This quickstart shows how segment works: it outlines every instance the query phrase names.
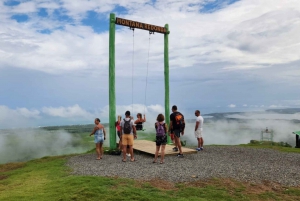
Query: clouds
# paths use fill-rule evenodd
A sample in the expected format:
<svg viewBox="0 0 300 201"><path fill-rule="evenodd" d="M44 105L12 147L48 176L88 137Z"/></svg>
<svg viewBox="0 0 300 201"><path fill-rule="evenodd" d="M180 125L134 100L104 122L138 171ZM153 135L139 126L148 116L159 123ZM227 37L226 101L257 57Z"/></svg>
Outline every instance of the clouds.
<svg viewBox="0 0 300 201"><path fill-rule="evenodd" d="M64 119L69 122L73 120L73 122L91 121L95 118L96 114L87 111L83 109L78 105L67 107L56 107L58 108L50 107L44 107L41 109L37 109L19 108L13 109L6 106L0 105L0 129L7 128L16 128L27 127L38 126L42 124L47 125L51 124L51 122L46 123L48 119L55 118L59 121L60 120Z"/></svg>
<svg viewBox="0 0 300 201"><path fill-rule="evenodd" d="M0 129L14 127L12 128L28 127L44 125L46 126L53 125L64 125L64 123L58 123L59 121L63 122L75 124L88 123L93 123L94 118L100 118L102 122L107 123L109 114L109 105L102 108L99 107L89 111L76 104L72 106L62 107L44 107L40 109L35 109L19 108L13 109L6 106L0 105ZM135 118L137 113L147 114L148 123L154 123L156 118L159 113L164 113L164 107L160 105L150 105L146 106L141 104L136 104L132 105L117 105L116 108L117 108L116 113L124 117L127 110L131 111L131 115ZM53 119L55 121L48 121Z"/></svg>
<svg viewBox="0 0 300 201"><path fill-rule="evenodd" d="M84 119L91 119L95 116L94 115L81 108L80 106L76 104L76 105L68 107L60 107L56 108L52 107L44 107L42 108L42 112L47 115L55 117L69 118L80 117Z"/></svg>
<svg viewBox="0 0 300 201"><path fill-rule="evenodd" d="M108 81L108 20L110 12L115 12L116 16L162 26L168 23L170 27L169 43L171 103L191 108L205 108L206 112L214 112L215 105L221 105L219 110L247 110L275 105L293 106L300 97L296 92L300 85L298 81L300 60L299 49L300 39L299 35L300 27L300 5L298 0L283 1L279 0L258 0L224 1L214 0L158 1L142 0L117 1L99 0L91 1L85 0L31 0L18 3L0 2L0 77L10 69L12 78L21 70L23 74L22 91L17 85L21 80L7 79L8 84L0 80L1 85L0 92L4 91L7 97L0 104L15 108L45 108L46 113L39 109L40 114L61 118L68 118L74 112L90 118L93 108L103 108L107 105ZM145 83L149 36L146 30L134 30L134 63L132 63L133 32L126 27L116 26L116 84L118 105L129 105L131 101L131 88L125 83L131 83L132 71L135 92L134 104L143 104L142 96ZM150 41L149 73L147 97L147 105L163 105L163 91L161 97L155 97L157 89L163 87L163 62L163 34L153 34ZM25 96L23 91L34 91L43 87L42 96ZM41 79L29 76L41 71L47 78ZM86 113L74 107L77 103ZM22 104L13 100L25 99ZM38 99L37 107L33 104ZM246 102L247 106L239 107ZM31 83L37 82L39 87ZM77 93L83 93L80 98ZM14 18L17 14L19 21ZM54 88L50 83L58 86ZM17 93L10 93L11 89Z"/></svg>
<svg viewBox="0 0 300 201"><path fill-rule="evenodd" d="M40 113L39 111L35 109L30 109L32 110L25 108L16 108L15 110L11 109L6 106L2 105L0 105L0 120L3 121L8 117L12 117L21 118L21 117L26 118L40 118Z"/></svg>
<svg viewBox="0 0 300 201"><path fill-rule="evenodd" d="M4 6L7 19L1 23L6 28L3 33L6 37L5 44L1 45L7 63L13 66L17 66L8 60L13 56L20 60L19 67L58 73L73 70L81 71L101 66L107 66L108 50L108 34L106 29L100 34L94 33L93 28L85 25L80 21L86 18L88 12L92 11L103 15L103 23L107 23L108 13L120 6L126 8L128 12L120 17L161 25L161 22L169 23L171 31L170 38L170 60L171 68L182 67L190 67L200 63L228 62L222 69L233 70L271 67L275 64L281 64L300 60L296 50L299 49L300 40L298 36L300 17L300 9L297 10L297 1L287 1L283 5L281 0L255 1L243 0L209 13L198 12L208 3L204 1L133 1L120 2L108 1L77 1L63 0L54 2L46 1L27 1L11 7ZM125 38L130 38L131 32L122 27L116 36L117 44L121 45L117 60L125 61L131 41ZM27 23L15 23L8 17L16 13L21 13L25 14L38 13L41 8L46 9L48 17L44 19L48 23L44 23L36 19L43 18L38 14L33 15ZM145 46L146 38L137 36L136 49L142 51L139 55L146 55L147 48ZM153 55L162 54L163 46L162 37L153 42L152 51ZM6 48L17 42L22 49L15 48L21 55L9 55ZM52 33L44 35L37 32L44 29L49 29ZM152 58L156 64L162 59L162 55L156 59ZM67 16L72 22L63 21L63 16ZM139 66L143 62L139 59L135 60ZM14 36L9 35L14 32ZM154 67L154 71L159 69ZM27 36L24 40L23 36Z"/></svg>
<svg viewBox="0 0 300 201"><path fill-rule="evenodd" d="M2 105L0 105L0 128L9 128L24 127L31 126L33 122L40 118L40 113L38 110L34 109L21 108L11 109L9 107Z"/></svg>

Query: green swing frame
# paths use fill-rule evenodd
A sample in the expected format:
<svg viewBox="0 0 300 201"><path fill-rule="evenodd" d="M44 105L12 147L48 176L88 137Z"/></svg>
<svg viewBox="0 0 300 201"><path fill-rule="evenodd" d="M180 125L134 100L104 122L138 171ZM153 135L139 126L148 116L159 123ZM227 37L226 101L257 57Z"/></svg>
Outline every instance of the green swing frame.
<svg viewBox="0 0 300 201"><path fill-rule="evenodd" d="M170 33L168 23L163 27L158 26L125 19L120 18L116 18L115 13L110 13L109 26L109 133L110 143L109 145L111 149L115 149L117 145L116 144L116 129L115 125L116 117L116 104L115 81L115 25L127 26L131 28L135 28L140 29L147 30L152 33L154 32L164 34L164 72L165 94L165 112L166 122L169 126L170 121L169 118L170 114L169 99L169 57L168 36ZM168 135L168 143L171 141Z"/></svg>

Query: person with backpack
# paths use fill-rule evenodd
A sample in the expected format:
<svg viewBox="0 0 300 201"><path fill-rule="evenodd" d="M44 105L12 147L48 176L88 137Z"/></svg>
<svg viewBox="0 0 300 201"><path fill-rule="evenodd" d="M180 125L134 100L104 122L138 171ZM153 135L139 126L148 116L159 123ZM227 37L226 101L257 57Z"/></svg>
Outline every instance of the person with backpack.
<svg viewBox="0 0 300 201"><path fill-rule="evenodd" d="M156 163L156 161L158 157L158 154L161 146L161 157L160 164L163 164L164 162L165 148L167 141L167 135L166 137L167 129L167 124L164 123L164 121L165 119L163 114L159 114L157 117L157 122L155 123L156 135L156 148L155 157L153 163Z"/></svg>
<svg viewBox="0 0 300 201"><path fill-rule="evenodd" d="M170 116L170 130L169 132L173 133L174 131L175 142L175 146L178 147L178 148L177 150L175 149L172 150L177 151L179 150L179 154L176 156L180 157L183 157L182 149L181 147L180 134L183 135L184 135L185 124L184 117L181 113L177 111L177 106L175 105L173 106L172 107L172 112L173 112Z"/></svg>
<svg viewBox="0 0 300 201"><path fill-rule="evenodd" d="M130 115L130 111L126 111L125 114L126 117L122 120L121 125L121 134L123 150L123 157L122 161L125 162L126 162L126 154L127 146L129 146L130 157L131 157L130 161L133 162L135 161L133 153L133 140L137 138L136 131L133 120L131 119Z"/></svg>

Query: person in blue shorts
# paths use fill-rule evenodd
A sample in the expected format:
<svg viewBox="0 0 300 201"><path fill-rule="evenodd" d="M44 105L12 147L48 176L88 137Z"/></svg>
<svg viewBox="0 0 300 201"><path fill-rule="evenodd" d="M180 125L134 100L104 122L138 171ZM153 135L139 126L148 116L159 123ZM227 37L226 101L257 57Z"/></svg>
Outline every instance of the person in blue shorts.
<svg viewBox="0 0 300 201"><path fill-rule="evenodd" d="M102 148L103 143L106 138L106 132L104 127L101 123L100 125L100 119L98 118L96 118L94 122L96 126L94 128L90 135L94 135L94 141L96 145L96 149L97 157L96 159L98 160L102 159L103 155L103 146Z"/></svg>

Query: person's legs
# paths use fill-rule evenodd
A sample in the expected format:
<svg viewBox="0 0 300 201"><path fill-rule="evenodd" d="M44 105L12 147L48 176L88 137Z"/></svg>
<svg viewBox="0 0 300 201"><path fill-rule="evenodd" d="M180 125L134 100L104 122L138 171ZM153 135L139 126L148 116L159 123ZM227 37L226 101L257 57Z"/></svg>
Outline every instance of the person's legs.
<svg viewBox="0 0 300 201"><path fill-rule="evenodd" d="M201 146L201 138L197 138L198 144L198 148L202 147Z"/></svg>
<svg viewBox="0 0 300 201"><path fill-rule="evenodd" d="M129 151L130 153L131 161L132 161L136 160L134 159L133 148L133 135L129 135L128 138Z"/></svg>
<svg viewBox="0 0 300 201"><path fill-rule="evenodd" d="M126 155L127 145L123 145L123 161L126 161Z"/></svg>
<svg viewBox="0 0 300 201"><path fill-rule="evenodd" d="M129 151L131 159L131 161L134 160L133 150L133 146L131 145L129 145Z"/></svg>
<svg viewBox="0 0 300 201"><path fill-rule="evenodd" d="M158 157L159 149L160 151L160 146L156 146L155 158L154 159L153 163L155 163Z"/></svg>
<svg viewBox="0 0 300 201"><path fill-rule="evenodd" d="M103 143L102 141L100 144L99 142L100 155L100 159L102 159L103 155L103 145L102 147Z"/></svg>
<svg viewBox="0 0 300 201"><path fill-rule="evenodd" d="M173 149L173 151L176 151L174 152L178 151L178 147L176 138L175 137L175 132L173 132L173 137L172 135L173 139L172 138L173 143L175 146Z"/></svg>
<svg viewBox="0 0 300 201"><path fill-rule="evenodd" d="M118 145L119 150L122 150L122 140L120 138L119 143L119 147Z"/></svg>
<svg viewBox="0 0 300 201"><path fill-rule="evenodd" d="M127 139L126 135L123 135L122 138L123 153L123 161L125 162L126 161L126 157L127 145Z"/></svg>
<svg viewBox="0 0 300 201"><path fill-rule="evenodd" d="M180 139L179 137L175 137L177 138L177 146L179 150L179 153L182 154L184 154L182 152L182 148L181 144Z"/></svg>
<svg viewBox="0 0 300 201"><path fill-rule="evenodd" d="M170 136L172 142L176 147L176 143L174 139L174 133L171 133Z"/></svg>
<svg viewBox="0 0 300 201"><path fill-rule="evenodd" d="M162 145L161 148L162 146L161 151L161 159L160 163L164 163L165 150L165 146L167 145Z"/></svg>
<svg viewBox="0 0 300 201"><path fill-rule="evenodd" d="M128 144L127 146L126 149L127 147L126 152L127 156L130 156L130 148Z"/></svg>
<svg viewBox="0 0 300 201"><path fill-rule="evenodd" d="M202 136L200 139L200 147L203 148L203 145L204 141Z"/></svg>
<svg viewBox="0 0 300 201"><path fill-rule="evenodd" d="M180 130L174 130L175 141L177 146L179 150L179 154L182 155L183 153L182 152L180 138Z"/></svg>
<svg viewBox="0 0 300 201"><path fill-rule="evenodd" d="M120 133L120 131L117 131L117 132L119 139L119 144L118 149L121 150L122 150L122 141Z"/></svg>
<svg viewBox="0 0 300 201"><path fill-rule="evenodd" d="M175 141L177 145L179 152L179 154L182 154L181 143L180 142L180 138L179 137L175 135Z"/></svg>
<svg viewBox="0 0 300 201"><path fill-rule="evenodd" d="M100 159L101 155L100 150L100 143L96 143L96 147L97 159Z"/></svg>

